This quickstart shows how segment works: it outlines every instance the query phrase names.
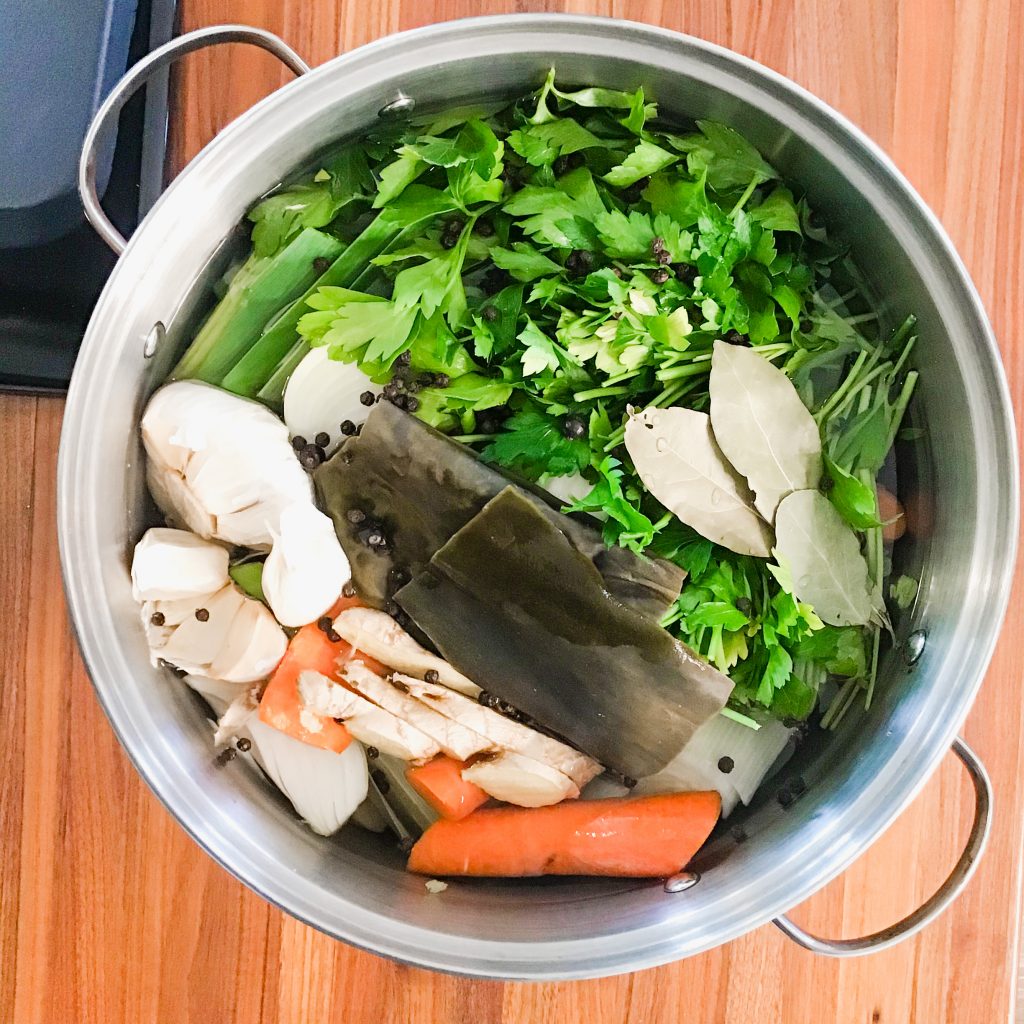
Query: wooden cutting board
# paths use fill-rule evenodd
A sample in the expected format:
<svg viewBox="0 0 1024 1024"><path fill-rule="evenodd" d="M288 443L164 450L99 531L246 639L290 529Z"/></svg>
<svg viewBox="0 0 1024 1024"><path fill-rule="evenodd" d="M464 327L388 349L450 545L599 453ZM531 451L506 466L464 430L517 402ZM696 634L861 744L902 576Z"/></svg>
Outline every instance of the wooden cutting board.
<svg viewBox="0 0 1024 1024"><path fill-rule="evenodd" d="M1023 656L1018 639L1024 629L1020 576L1000 647L964 733L993 774L997 816L991 844L976 878L954 909L916 938L886 953L839 963L800 951L770 925L714 952L672 966L603 981L536 985L467 981L406 968L343 946L292 920L248 892L196 848L138 779L102 716L77 654L63 606L54 528L54 469L62 404L56 400L3 396L0 401L0 865L0 1023L22 1024L143 1022L221 1024L498 1024L666 1024L687 1021L717 1024L883 1024L995 1024L1008 1020L1013 996L1021 873ZM182 0L183 28L235 20L277 31L313 64L389 32L465 15L550 10L605 14L654 22L732 47L794 78L854 120L887 150L944 221L980 289L1001 342L1018 411L1024 387L1024 276L1021 272L1024 132L1024 39L1016 0L856 0L767 0L759 4L722 0L506 0L386 0L377 4L323 0ZM879 928L908 912L937 887L959 852L972 810L970 787L950 757L899 822L852 870L793 912L797 921L826 936L848 936ZM179 161L189 158L224 124L288 77L270 58L249 48L234 47L189 58L179 76L174 119Z"/></svg>

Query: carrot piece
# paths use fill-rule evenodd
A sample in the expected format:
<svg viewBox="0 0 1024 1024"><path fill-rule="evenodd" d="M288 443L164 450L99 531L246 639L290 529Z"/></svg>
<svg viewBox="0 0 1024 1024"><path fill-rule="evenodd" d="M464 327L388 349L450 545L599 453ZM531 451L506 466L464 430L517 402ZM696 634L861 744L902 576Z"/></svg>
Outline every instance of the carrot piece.
<svg viewBox="0 0 1024 1024"><path fill-rule="evenodd" d="M423 765L410 767L406 771L406 777L415 790L445 819L456 821L466 817L488 800L488 795L476 785L462 777L461 772L469 763L444 755L439 755Z"/></svg>
<svg viewBox="0 0 1024 1024"><path fill-rule="evenodd" d="M888 542L894 542L902 537L906 529L906 520L903 507L898 498L880 484L877 488L877 495L879 510L879 517L884 524L883 529L883 539Z"/></svg>
<svg viewBox="0 0 1024 1024"><path fill-rule="evenodd" d="M375 672L387 672L386 668L341 640L334 642L314 623L303 627L292 637L287 650L264 691L259 705L259 718L266 724L310 745L340 753L350 744L351 738L344 726L328 718L320 719L321 729L314 731L303 726L300 713L302 709L298 691L298 676L305 670L317 671L333 679L340 679L338 663L354 659L360 660ZM357 599L342 598L329 614L333 619L342 609L359 604Z"/></svg>
<svg viewBox="0 0 1024 1024"><path fill-rule="evenodd" d="M486 877L522 877L548 874L641 877L664 877L682 869L706 840L719 817L721 802L718 792L694 792L566 803L535 809L505 807L482 809L459 822L441 820L429 827L410 852L408 870L426 875L468 875Z"/></svg>

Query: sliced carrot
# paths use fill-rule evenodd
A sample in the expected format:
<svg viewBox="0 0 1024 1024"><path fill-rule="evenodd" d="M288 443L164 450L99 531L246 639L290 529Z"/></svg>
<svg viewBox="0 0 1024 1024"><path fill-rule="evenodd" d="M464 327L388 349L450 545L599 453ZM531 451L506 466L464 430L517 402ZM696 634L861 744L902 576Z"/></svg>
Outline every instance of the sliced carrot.
<svg viewBox="0 0 1024 1024"><path fill-rule="evenodd" d="M410 767L406 772L406 777L415 790L445 819L456 821L466 817L487 801L488 795L473 783L463 779L461 772L469 763L444 755L440 755L423 765Z"/></svg>
<svg viewBox="0 0 1024 1024"><path fill-rule="evenodd" d="M328 718L320 718L320 730L309 730L302 722L302 708L298 692L298 677L303 671L312 670L334 679L339 679L339 664L357 658L375 672L387 672L384 666L353 648L343 640L334 642L314 623L303 627L292 637L287 650L264 691L259 708L259 717L264 723L308 744L341 753L352 740L344 726ZM333 619L342 609L359 604L356 598L342 598L329 614Z"/></svg>
<svg viewBox="0 0 1024 1024"><path fill-rule="evenodd" d="M429 827L411 851L407 869L426 875L467 875L487 877L522 877L548 874L638 877L663 877L681 870L704 843L719 817L721 802L718 792L691 792L594 801L571 802L535 809L505 807L479 810L460 822L441 820Z"/></svg>

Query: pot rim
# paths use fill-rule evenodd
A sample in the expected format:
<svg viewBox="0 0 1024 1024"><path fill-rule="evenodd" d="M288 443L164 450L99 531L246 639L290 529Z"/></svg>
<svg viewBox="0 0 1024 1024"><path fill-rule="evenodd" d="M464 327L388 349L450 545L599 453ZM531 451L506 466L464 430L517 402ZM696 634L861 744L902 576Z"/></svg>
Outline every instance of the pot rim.
<svg viewBox="0 0 1024 1024"><path fill-rule="evenodd" d="M314 927L364 949L413 965L472 976L536 980L603 976L666 963L729 941L796 905L838 875L886 829L923 786L947 750L972 703L992 653L1006 609L1015 560L1018 516L1018 463L1010 399L996 344L975 288L940 223L882 150L844 117L787 78L728 49L661 28L623 20L582 15L536 14L459 19L390 35L335 58L265 98L229 125L184 169L136 232L103 291L87 330L69 394L59 457L58 518L61 560L69 611L94 688L114 731L142 778L192 838L225 869L267 900ZM262 865L258 845L239 846L239 837L213 833L204 817L198 780L178 778L174 767L146 757L145 737L119 700L116 682L123 672L113 639L117 631L108 607L95 607L88 564L100 555L74 548L69 538L82 527L83 507L73 499L89 485L86 421L102 376L103 330L126 301L115 289L150 231L171 225L173 204L205 170L257 137L276 113L331 77L403 51L411 52L435 42L484 41L511 32L544 37L537 47L546 52L550 40L596 43L619 37L644 47L648 57L668 63L673 52L708 64L727 76L742 75L759 96L773 99L809 128L832 135L849 158L867 165L918 232L920 243L945 273L945 287L957 293L977 346L977 370L989 385L991 450L987 464L978 466L979 490L988 484L994 493L991 538L984 549L1001 553L988 575L986 614L974 635L974 664L948 716L917 728L915 758L890 756L881 775L852 798L842 812L844 828L817 858L817 870L793 876L794 858L778 860L755 894L756 912L733 911L710 937L674 934L663 922L595 939L512 943L502 940L474 941L470 950L466 939L363 911L342 927L322 910L322 891L312 880L281 879L272 862ZM94 528L97 510L85 503L85 514Z"/></svg>

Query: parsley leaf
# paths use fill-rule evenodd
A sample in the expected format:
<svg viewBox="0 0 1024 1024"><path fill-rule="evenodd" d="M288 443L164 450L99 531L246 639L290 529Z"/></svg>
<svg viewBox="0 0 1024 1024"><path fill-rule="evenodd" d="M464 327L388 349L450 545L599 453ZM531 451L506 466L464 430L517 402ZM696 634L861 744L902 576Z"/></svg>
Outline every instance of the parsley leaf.
<svg viewBox="0 0 1024 1024"><path fill-rule="evenodd" d="M490 256L496 266L507 271L516 279L523 282L530 282L539 277L560 273L563 268L529 243L521 242L513 242L510 248L495 246L490 250Z"/></svg>
<svg viewBox="0 0 1024 1024"><path fill-rule="evenodd" d="M680 138L672 137L670 141L687 154L687 168L693 177L705 175L709 185L718 192L748 185L751 180L766 181L777 178L775 170L761 156L757 149L735 130L717 122L701 120L697 122L700 132Z"/></svg>
<svg viewBox="0 0 1024 1024"><path fill-rule="evenodd" d="M552 163L557 157L571 154L590 148L605 147L606 143L571 118L562 118L539 125L527 126L510 133L507 140L510 147L531 165L538 166Z"/></svg>
<svg viewBox="0 0 1024 1024"><path fill-rule="evenodd" d="M589 444L585 440L569 439L563 435L560 421L535 410L527 409L516 413L505 422L505 429L482 451L482 458L516 470L533 481L544 475L561 476L580 471L589 464Z"/></svg>
<svg viewBox="0 0 1024 1024"><path fill-rule="evenodd" d="M665 168L678 160L678 155L646 140L641 140L632 152L620 163L603 176L603 180L612 186L622 188L630 185Z"/></svg>

